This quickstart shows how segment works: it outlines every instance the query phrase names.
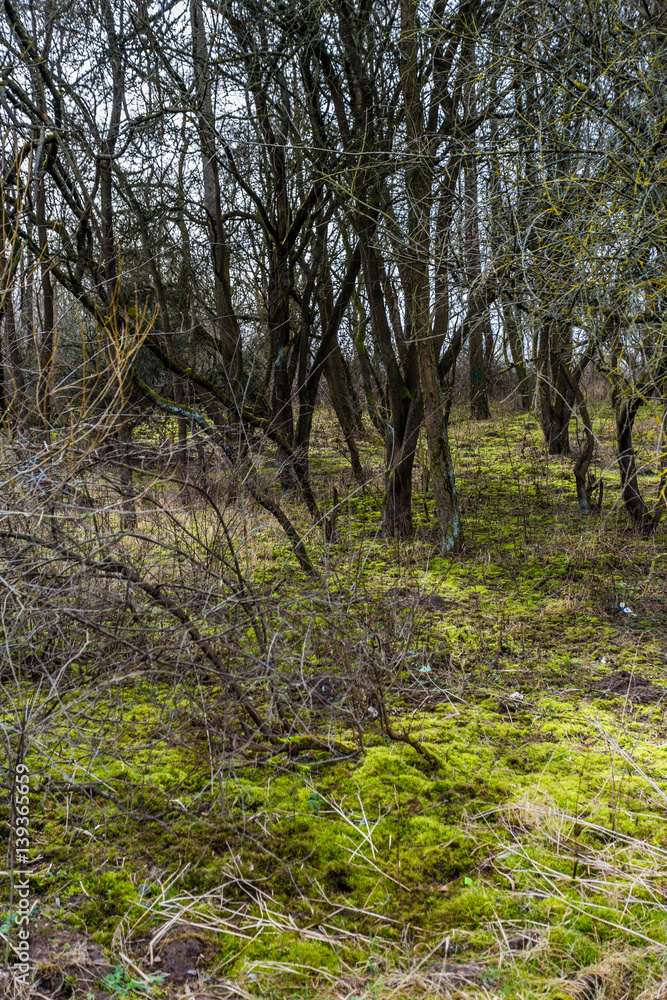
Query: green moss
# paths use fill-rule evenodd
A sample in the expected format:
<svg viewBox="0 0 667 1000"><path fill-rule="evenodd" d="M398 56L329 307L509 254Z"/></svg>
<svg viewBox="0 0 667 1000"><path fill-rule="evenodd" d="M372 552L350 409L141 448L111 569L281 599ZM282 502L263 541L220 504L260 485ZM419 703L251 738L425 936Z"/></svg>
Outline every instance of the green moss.
<svg viewBox="0 0 667 1000"><path fill-rule="evenodd" d="M661 706L640 709L590 688L613 665L638 669L665 684L664 638L647 609L665 586L664 562L653 563L645 541L624 538L621 557L604 523L578 516L568 463L521 456L525 417L506 417L501 437L477 440L459 461L467 549L462 557L443 559L433 539L433 499L424 497L416 540L407 546L367 534L379 523L380 489L352 495L339 521L340 541L327 549L320 589L285 571L292 561L291 549L269 531L253 582L261 597L275 665L274 688L290 721L304 717L298 678L341 673L352 692L333 712L323 705L309 718L310 735L291 738L291 754L237 750L230 766L222 762L231 718L229 693L218 679L202 689L184 677L171 685L133 676L116 689L72 688L68 712L41 724L27 758L42 789L34 817L34 846L46 865L31 884L44 907L65 904L64 919L108 945L125 914L137 937L151 933L174 910L160 909L162 887L173 905L195 895L199 924L214 926L223 902L250 928L240 940L220 932L214 940L224 976L239 976L245 990L264 996L333 995L336 977L359 975L367 993L382 996L383 978L449 937L457 961L484 960L495 978L493 992L506 997L547 996L550 982L627 950L639 980L650 972L640 950L659 947L667 938L660 902L667 840L667 727ZM263 707L254 636L244 623L238 660L230 661ZM647 600L646 631L630 630L614 618L613 599L623 582L625 599ZM380 678L393 728L418 745L390 739L367 714L367 694ZM525 929L539 929L540 947L508 958L504 940ZM13 691L17 706L45 704L45 692ZM331 469L314 447L315 486ZM463 420L452 430L460 452L469 430ZM424 594L443 597L447 605L436 609L418 601ZM164 615L149 612L143 627L164 628ZM309 541L314 557L325 556L319 538ZM389 587L406 591L399 600L386 600ZM333 745L350 759L336 764ZM12 725L12 710L3 707L3 722Z"/></svg>
<svg viewBox="0 0 667 1000"><path fill-rule="evenodd" d="M99 941L108 943L111 935L121 917L125 916L136 897L136 890L126 873L104 872L90 876L80 882L86 896L78 902L75 916L77 924L81 925Z"/></svg>

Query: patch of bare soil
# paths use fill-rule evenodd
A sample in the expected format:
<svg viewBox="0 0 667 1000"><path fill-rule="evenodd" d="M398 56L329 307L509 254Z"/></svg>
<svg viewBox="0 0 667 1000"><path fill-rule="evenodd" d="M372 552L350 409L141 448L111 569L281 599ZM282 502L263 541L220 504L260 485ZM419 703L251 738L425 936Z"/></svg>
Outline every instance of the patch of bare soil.
<svg viewBox="0 0 667 1000"><path fill-rule="evenodd" d="M158 954L159 960L159 970L167 976L167 983L174 985L179 985L197 975L202 970L202 966L207 950L207 944L191 934L186 933L168 939L160 946Z"/></svg>
<svg viewBox="0 0 667 1000"><path fill-rule="evenodd" d="M618 670L593 683L592 688L596 692L607 696L626 697L635 704L646 704L659 701L667 695L667 691L641 675L624 670Z"/></svg>
<svg viewBox="0 0 667 1000"><path fill-rule="evenodd" d="M61 1000L83 998L90 1000L100 1000L109 996L109 991L101 986L101 979L113 969L101 948L92 940L74 929L57 927L49 921L36 921L31 927L30 951L34 980L28 992L23 991L8 972L0 975L0 997L15 998L20 996L57 998Z"/></svg>
<svg viewBox="0 0 667 1000"><path fill-rule="evenodd" d="M9 972L0 971L0 998L8 1000L89 1000L108 1000L126 995L123 991L104 981L117 967L91 938L71 928L57 926L49 921L41 921L31 928L31 960L34 979L28 988L21 987ZM149 974L157 972L164 974L164 981L160 984L159 995L166 999L181 996L184 983L192 996L196 998L198 980L211 956L208 943L191 932L184 932L176 927L177 932L162 942L156 952L156 961L152 967L147 966L146 955L135 956L135 969L139 967ZM237 1000L245 994L232 984L222 980L207 987L206 996L222 1000ZM134 970L130 969L130 975L134 979Z"/></svg>
<svg viewBox="0 0 667 1000"><path fill-rule="evenodd" d="M387 590L383 595L386 599L395 604L403 603L415 605L424 610L436 612L443 611L453 606L453 602L447 600L437 593L425 594L421 594L417 591L406 588L402 588L395 587Z"/></svg>
<svg viewBox="0 0 667 1000"><path fill-rule="evenodd" d="M516 952L532 949L540 943L541 937L539 931L533 930L529 930L520 933L507 941L507 944L511 951Z"/></svg>

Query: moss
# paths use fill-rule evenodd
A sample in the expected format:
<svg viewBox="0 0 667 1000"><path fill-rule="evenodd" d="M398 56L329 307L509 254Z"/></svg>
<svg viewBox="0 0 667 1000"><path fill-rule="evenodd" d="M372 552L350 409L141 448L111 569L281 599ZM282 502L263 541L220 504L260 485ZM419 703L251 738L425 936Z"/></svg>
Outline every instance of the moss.
<svg viewBox="0 0 667 1000"><path fill-rule="evenodd" d="M246 940L220 934L216 944L225 975L241 977L244 990L267 996L329 995L326 976L358 975L381 996L383 974L406 963L408 946L423 955L448 936L464 960L483 959L499 982L492 992L507 996L547 996L551 982L626 949L636 955L667 940L659 899L666 846L667 742L664 710L595 696L590 685L613 666L632 664L664 684L663 639L654 618L646 632L629 631L615 621L609 572L622 573L638 608L665 585L663 563L652 567L643 540L624 539L630 558L621 558L599 522L577 515L567 463L525 460L514 450L516 480L505 476L500 458L521 445L524 417L508 417L500 438L481 439L461 467L467 551L461 558L443 559L427 534L434 501L427 497L422 535L408 547L367 535L379 518L379 493L350 497L338 545L327 550L327 586L307 592L299 575L284 573L292 553L266 529L264 562L255 574L276 661L275 687L295 719L300 696L295 677L338 671L361 690L358 703L311 716L309 736L292 738L292 753L273 756L261 768L253 764L258 751L237 752L231 767L220 765L229 697L217 679L205 689L130 677L116 692L73 688L69 720L46 723L27 759L42 788L34 819L34 846L52 867L31 882L41 903L74 901L62 918L108 944L125 913L147 934L143 905L174 878L168 897L202 896L197 918L213 922L221 915L211 891L224 885L225 902L254 924ZM365 717L365 692L382 675L391 723L423 749L387 739L377 722ZM540 947L497 968L504 938L524 928L540 930ZM430 593L446 599L446 608L433 611L417 601ZM387 588L406 589L406 600L388 603ZM466 443L467 425L455 428L459 449ZM336 947L314 937L325 925ZM239 671L254 663L255 652L239 660ZM332 745L351 758L336 764ZM362 740L346 712L357 713ZM161 615L151 616L151 628L164 627ZM68 788L74 780L86 787L78 794Z"/></svg>
<svg viewBox="0 0 667 1000"><path fill-rule="evenodd" d="M476 864L476 849L479 845L471 838L461 837L460 831L455 828L450 828L450 839L444 843L437 844L426 849L426 854L421 856L422 860L421 873L426 880L434 880L440 883L448 882L475 870ZM446 828L438 830L439 837L446 833Z"/></svg>
<svg viewBox="0 0 667 1000"><path fill-rule="evenodd" d="M351 865L347 862L341 859L337 859L331 863L324 869L323 876L324 883L329 890L337 894L348 895L353 891L354 885L354 873Z"/></svg>
<svg viewBox="0 0 667 1000"><path fill-rule="evenodd" d="M74 915L74 923L82 926L99 941L107 944L120 918L124 916L130 908L136 897L136 890L125 873L103 872L96 875L90 875L81 885L85 892L85 897L79 900Z"/></svg>

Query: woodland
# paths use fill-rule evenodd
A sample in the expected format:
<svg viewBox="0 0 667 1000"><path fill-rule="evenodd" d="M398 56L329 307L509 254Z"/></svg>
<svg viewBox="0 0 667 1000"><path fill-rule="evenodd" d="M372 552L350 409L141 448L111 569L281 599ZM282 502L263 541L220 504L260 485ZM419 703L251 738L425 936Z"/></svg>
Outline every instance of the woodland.
<svg viewBox="0 0 667 1000"><path fill-rule="evenodd" d="M23 1000L155 997L159 1000L401 1000L455 996L467 1000L660 1000L667 997L667 717L667 5L661 0L51 0L3 0L0 16L0 805L0 995ZM22 966L22 907L29 913L29 960Z"/></svg>

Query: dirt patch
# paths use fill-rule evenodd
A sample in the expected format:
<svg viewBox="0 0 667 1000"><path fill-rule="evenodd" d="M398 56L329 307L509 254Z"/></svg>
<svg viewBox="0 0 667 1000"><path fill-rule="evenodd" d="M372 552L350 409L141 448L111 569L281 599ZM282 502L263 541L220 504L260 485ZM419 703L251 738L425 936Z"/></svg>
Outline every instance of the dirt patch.
<svg viewBox="0 0 667 1000"><path fill-rule="evenodd" d="M507 943L511 951L516 952L532 949L540 943L541 937L539 931L532 930L521 933L509 939Z"/></svg>
<svg viewBox="0 0 667 1000"><path fill-rule="evenodd" d="M205 942L191 934L184 935L168 939L159 949L159 970L167 975L169 983L179 985L197 975L201 969L207 946Z"/></svg>
<svg viewBox="0 0 667 1000"><path fill-rule="evenodd" d="M591 685L594 692L608 696L626 697L635 704L646 704L659 701L667 695L667 691L641 675L624 670L617 670Z"/></svg>
<svg viewBox="0 0 667 1000"><path fill-rule="evenodd" d="M74 929L59 927L47 920L36 921L31 930L31 960L34 977L32 986L25 995L29 997L57 997L61 1000L81 1000L85 998L100 1000L109 996L109 990L103 986L102 979L110 973L113 968L101 947L91 939ZM0 975L0 996L16 997L21 995L16 983L7 975Z"/></svg>
<svg viewBox="0 0 667 1000"><path fill-rule="evenodd" d="M50 922L46 921L31 927L31 958L34 963L57 963L94 964L104 967L111 967L102 948L91 939L71 928L59 928Z"/></svg>
<svg viewBox="0 0 667 1000"><path fill-rule="evenodd" d="M417 591L404 588L389 588L383 596L394 604L403 603L403 602L413 604L422 609L432 611L443 611L453 606L452 602L445 599L440 595L436 593L426 594L421 594Z"/></svg>
<svg viewBox="0 0 667 1000"><path fill-rule="evenodd" d="M409 599L412 593L409 589L401 587L393 587L385 591L383 596L392 602L397 602L403 600Z"/></svg>
<svg viewBox="0 0 667 1000"><path fill-rule="evenodd" d="M452 607L452 602L446 600L439 595L434 593L434 594L420 596L417 602L418 606L427 610L436 611L442 611L448 608Z"/></svg>
<svg viewBox="0 0 667 1000"><path fill-rule="evenodd" d="M48 920L38 924L31 935L31 955L34 971L34 982L27 996L57 998L61 1000L103 1000L115 995L121 996L135 975L131 968L127 974L120 965L114 965L95 941L81 933L66 927L59 927ZM165 997L170 995L169 987L177 987L199 975L209 957L207 943L190 932L173 936L162 943L157 952L157 962L151 970L139 956L135 963L149 973L162 973L165 977ZM18 996L11 976L0 976L0 997Z"/></svg>

